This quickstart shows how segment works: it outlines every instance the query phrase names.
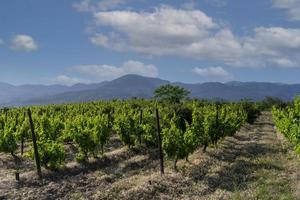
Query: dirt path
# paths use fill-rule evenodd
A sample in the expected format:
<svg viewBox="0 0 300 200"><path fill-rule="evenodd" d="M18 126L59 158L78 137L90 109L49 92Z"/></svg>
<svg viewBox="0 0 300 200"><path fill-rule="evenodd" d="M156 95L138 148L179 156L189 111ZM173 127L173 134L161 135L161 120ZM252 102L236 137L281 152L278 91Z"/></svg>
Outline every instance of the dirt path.
<svg viewBox="0 0 300 200"><path fill-rule="evenodd" d="M292 148L289 143L284 140L281 135L277 134L273 124L271 114L265 111L257 120L254 124L243 127L240 132L233 137L229 137L220 145L218 150L213 150L209 152L205 162L210 163L209 168L198 178L205 186L206 190L201 190L202 197L198 199L291 199L300 199L299 191L300 185L300 160L294 153ZM200 169L196 165L192 171L196 172ZM191 174L191 177L197 178L197 174ZM197 158L194 159L197 163Z"/></svg>
<svg viewBox="0 0 300 200"><path fill-rule="evenodd" d="M206 154L199 151L190 156L189 161L179 161L179 172L173 172L171 161L167 161L166 174L162 178L158 173L158 167L157 152L150 152L146 149L139 149L130 151L120 146L120 144L111 146L110 151L105 158L93 162L87 166L80 166L72 162L68 163L66 169L59 172L46 174L43 182L37 181L34 177L33 165L27 164L27 170L21 176L22 181L18 184L13 181L14 177L9 165L12 161L0 153L0 200L5 199L138 199L244 199L300 199L299 189L300 185L300 159L293 153L292 149L284 139L276 134L270 113L263 113L254 125L248 125L244 127L233 137L228 137L216 148L209 148Z"/></svg>

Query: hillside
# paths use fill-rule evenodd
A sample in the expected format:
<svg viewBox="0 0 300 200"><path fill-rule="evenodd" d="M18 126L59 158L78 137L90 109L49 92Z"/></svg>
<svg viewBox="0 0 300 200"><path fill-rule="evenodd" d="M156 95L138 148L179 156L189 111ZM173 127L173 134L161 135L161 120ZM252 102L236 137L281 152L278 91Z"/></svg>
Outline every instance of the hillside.
<svg viewBox="0 0 300 200"><path fill-rule="evenodd" d="M0 84L0 104L3 106L23 105L46 104L72 102L82 102L98 100L119 99L126 99L135 97L142 98L152 98L154 89L161 85L171 83L169 81L156 78L152 78L135 75L126 75L115 80L94 84L78 84L70 87L66 86L54 85L47 86L39 85L31 85L15 86L4 83ZM181 86L191 91L190 97L194 98L213 99L222 99L230 101L237 101L241 99L263 100L267 96L276 97L285 100L292 100L296 95L300 94L300 84L285 84L275 83L253 82L233 82L223 83L213 82L194 84L189 84L177 82L172 84Z"/></svg>

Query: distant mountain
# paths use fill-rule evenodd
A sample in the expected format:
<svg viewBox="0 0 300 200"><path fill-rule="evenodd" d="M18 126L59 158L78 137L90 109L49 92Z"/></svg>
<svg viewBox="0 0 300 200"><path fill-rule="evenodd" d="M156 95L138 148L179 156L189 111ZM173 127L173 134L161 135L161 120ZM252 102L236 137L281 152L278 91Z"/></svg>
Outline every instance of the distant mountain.
<svg viewBox="0 0 300 200"><path fill-rule="evenodd" d="M96 84L78 84L68 87L69 86L54 85L50 86L36 85L29 85L15 86L4 83L0 83L0 104L3 106L45 104L73 102L82 102L98 100L102 99L106 100L111 99L126 99L135 97L142 98L151 98L155 89L160 86L168 83L181 86L191 91L190 97L208 99L222 99L232 101L237 101L241 99L263 100L266 96L270 96L280 98L284 100L292 100L296 95L300 94L300 84L287 84L275 83L253 82L233 82L223 83L213 82L194 84L187 84L178 82L174 83L156 78L152 78L135 75L126 75L117 79Z"/></svg>
<svg viewBox="0 0 300 200"><path fill-rule="evenodd" d="M153 96L153 92L157 87L171 82L155 78L144 77L136 75L126 75L124 76L109 82L105 82L95 89L91 89L79 91L68 92L56 95L48 96L43 98L39 98L31 99L27 101L19 102L20 105L45 104L59 103L72 102L78 102L93 101L101 99L107 100L110 99L124 99L136 97L141 98L150 98Z"/></svg>
<svg viewBox="0 0 300 200"><path fill-rule="evenodd" d="M243 99L251 99L255 101L262 100L267 96L276 97L285 100L292 100L296 95L300 94L300 84L286 84L274 83L252 82L229 82L224 84L222 83L214 83L192 84L178 84L181 86L191 91L191 95L192 97L208 99L215 99L220 98L226 100L233 101L237 101Z"/></svg>
<svg viewBox="0 0 300 200"><path fill-rule="evenodd" d="M61 94L67 92L76 92L84 90L88 90L95 89L106 83L107 82L102 82L104 83L92 84L77 84L72 86L52 85L46 86L48 85L34 85L26 84L28 85L15 86L10 84L4 83L0 83L0 104L3 105L17 104L31 99L42 98L49 96Z"/></svg>

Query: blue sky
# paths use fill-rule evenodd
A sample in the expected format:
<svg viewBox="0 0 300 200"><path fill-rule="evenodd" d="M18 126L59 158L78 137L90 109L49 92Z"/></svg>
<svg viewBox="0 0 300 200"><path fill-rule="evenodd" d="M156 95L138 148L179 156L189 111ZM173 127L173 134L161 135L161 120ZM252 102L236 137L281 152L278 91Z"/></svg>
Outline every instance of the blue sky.
<svg viewBox="0 0 300 200"><path fill-rule="evenodd" d="M215 81L225 82L230 81L259 81L272 82L299 83L300 71L300 0L197 0L188 0L184 1L174 0L161 1L156 0L16 0L0 0L0 82L6 82L14 84L35 83L46 84L62 84L69 85L81 82L99 82L116 78L123 75L132 73L175 81L190 82L188 83Z"/></svg>

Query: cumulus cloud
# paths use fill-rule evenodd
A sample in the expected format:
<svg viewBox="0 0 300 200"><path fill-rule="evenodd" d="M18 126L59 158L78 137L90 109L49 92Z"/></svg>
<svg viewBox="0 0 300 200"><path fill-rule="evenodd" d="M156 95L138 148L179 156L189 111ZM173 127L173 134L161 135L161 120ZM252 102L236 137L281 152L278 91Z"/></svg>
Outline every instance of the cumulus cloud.
<svg viewBox="0 0 300 200"><path fill-rule="evenodd" d="M298 0L273 0L273 6L277 8L286 10L291 20L300 20L300 1Z"/></svg>
<svg viewBox="0 0 300 200"><path fill-rule="evenodd" d="M82 12L86 12L93 11L94 8L91 5L91 0L82 0L82 1L74 3L73 6L77 11Z"/></svg>
<svg viewBox="0 0 300 200"><path fill-rule="evenodd" d="M221 79L228 80L233 78L233 76L226 71L226 70L219 66L217 67L212 67L202 68L196 67L191 71L198 75L205 78Z"/></svg>
<svg viewBox="0 0 300 200"><path fill-rule="evenodd" d="M77 11L82 12L95 12L101 10L107 10L115 8L126 3L128 1L126 0L101 0L96 3L91 0L82 0L79 2L77 2L73 4L73 6Z"/></svg>
<svg viewBox="0 0 300 200"><path fill-rule="evenodd" d="M253 30L253 34L240 37L236 36L229 28L217 23L214 19L208 16L203 12L199 10L176 9L169 6L161 6L151 11L127 11L129 10L102 11L94 12L93 17L97 31L91 34L90 41L95 45L121 52L127 52L129 51L152 56L177 56L209 61L216 61L221 62L228 66L247 67L300 67L300 47L299 43L300 29L293 29L278 27L258 27ZM104 31L103 27L108 27L110 31Z"/></svg>
<svg viewBox="0 0 300 200"><path fill-rule="evenodd" d="M32 37L28 35L24 35L24 34L22 35L17 35L12 38L11 43L11 47L13 50L20 51L24 51L28 52L33 51L38 49L38 46Z"/></svg>
<svg viewBox="0 0 300 200"><path fill-rule="evenodd" d="M197 2L198 4L197 0L185 0L184 3L182 3L181 7L188 10L192 10L196 8L197 6ZM204 2L211 6L216 7L223 7L227 5L227 2L224 0L204 0Z"/></svg>
<svg viewBox="0 0 300 200"><path fill-rule="evenodd" d="M66 75L59 75L57 76L50 81L51 83L56 84L65 85L69 86L79 83L88 82L82 79L71 77L70 77Z"/></svg>
<svg viewBox="0 0 300 200"><path fill-rule="evenodd" d="M231 61L235 57L241 52L241 44L234 36L230 29L222 28L211 18L199 10L186 10L176 9L169 7L163 6L152 12L118 11L100 12L94 13L94 18L97 25L101 27L108 26L112 28L113 32L106 34L101 32L93 35L90 39L93 44L107 48L111 48L118 51L132 51L145 54L162 56L165 55L174 55L190 57L194 57L198 59L218 59L227 61Z"/></svg>
<svg viewBox="0 0 300 200"><path fill-rule="evenodd" d="M268 28L264 27L259 27L254 30L254 37L247 37L243 43L242 53L238 59L232 64L241 65L246 65L260 67L272 66L287 67L300 67L300 57L299 59L300 51L300 29L290 29L278 27L272 27Z"/></svg>
<svg viewBox="0 0 300 200"><path fill-rule="evenodd" d="M178 51L183 51L179 54L185 53L192 48L195 41L202 41L208 38L210 34L210 32L217 28L218 26L212 19L202 12L198 10L178 10L170 7L163 6L152 12L117 11L101 12L97 12L94 14L94 18L97 25L101 27L106 26L111 27L114 31L108 34L100 33L96 34L90 38L93 43L101 46L108 47L121 51L133 51L147 54L162 55L178 54Z"/></svg>
<svg viewBox="0 0 300 200"><path fill-rule="evenodd" d="M151 42L158 43L167 40L165 43L174 42L174 45L189 42L196 39L200 39L207 36L209 30L217 27L217 24L213 22L213 20L201 11L194 11L178 10L168 7L161 7L152 12L146 12L120 11L98 12L94 14L95 23L100 26L109 26L117 31L125 34L130 40L138 45L148 44L147 40L149 35Z"/></svg>
<svg viewBox="0 0 300 200"><path fill-rule="evenodd" d="M226 28L222 28L203 12L199 10L186 10L176 9L169 7L163 6L152 12L119 11L97 12L94 15L95 22L99 27L108 26L112 28L114 32L108 33L95 33L90 39L93 44L107 48L111 48L118 51L131 51L145 54L162 56L165 55L174 55L190 57L195 57L199 59L217 59L230 60L241 51L241 45L230 30Z"/></svg>
<svg viewBox="0 0 300 200"><path fill-rule="evenodd" d="M129 60L121 65L120 67L108 65L85 65L77 66L70 68L71 71L79 73L80 75L92 80L97 81L111 80L127 74L135 74L150 77L157 77L158 75L158 70L154 65L150 64L148 65L138 61Z"/></svg>

